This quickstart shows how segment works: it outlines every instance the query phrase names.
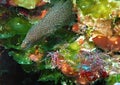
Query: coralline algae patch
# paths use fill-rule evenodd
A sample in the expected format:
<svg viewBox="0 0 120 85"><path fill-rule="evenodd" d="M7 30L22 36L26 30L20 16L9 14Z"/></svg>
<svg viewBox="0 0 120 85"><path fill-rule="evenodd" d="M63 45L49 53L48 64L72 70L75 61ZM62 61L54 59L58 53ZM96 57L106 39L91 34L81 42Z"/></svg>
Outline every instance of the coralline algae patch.
<svg viewBox="0 0 120 85"><path fill-rule="evenodd" d="M100 53L94 53L88 52L82 51L84 52L78 52L80 53L76 54L77 59L76 61L71 60L67 59L64 58L67 57L58 52L53 52L51 55L52 61L52 65L60 70L61 70L61 72L67 76L72 77L74 78L77 83L81 84L85 84L85 85L91 82L101 78L107 78L109 74L108 73L105 68L106 65L107 67L107 62L106 64L107 59L111 58L107 55ZM75 62L78 61L80 62ZM73 57L72 55L71 57Z"/></svg>
<svg viewBox="0 0 120 85"><path fill-rule="evenodd" d="M51 56L51 63L53 67L58 69L65 75L69 77L71 77L75 79L76 83L86 85L89 83L91 83L102 78L108 78L109 76L119 74L120 72L118 69L120 69L119 66L120 65L119 60L119 56L117 56L111 57L109 54L103 53L99 51L97 51L94 47L93 51L89 50L86 49L86 50L79 47L78 43L75 43L75 42L70 45L65 45L65 47L63 47L59 50L55 52L51 52L50 51L49 56ZM71 45L75 47L74 49L70 48Z"/></svg>

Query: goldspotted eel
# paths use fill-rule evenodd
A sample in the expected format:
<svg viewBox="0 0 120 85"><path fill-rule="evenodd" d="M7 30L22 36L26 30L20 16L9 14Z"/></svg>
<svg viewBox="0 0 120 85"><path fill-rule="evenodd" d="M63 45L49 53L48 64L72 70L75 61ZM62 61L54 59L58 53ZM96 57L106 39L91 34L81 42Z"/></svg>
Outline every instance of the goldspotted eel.
<svg viewBox="0 0 120 85"><path fill-rule="evenodd" d="M26 35L26 36L21 45L21 48L27 48L29 47L36 42L41 40L41 38L50 34L54 32L58 29L59 26L64 26L70 22L72 17L73 13L72 9L73 5L71 0L68 0L64 2L62 1L57 2L49 11L43 19L38 22L38 23L32 26Z"/></svg>

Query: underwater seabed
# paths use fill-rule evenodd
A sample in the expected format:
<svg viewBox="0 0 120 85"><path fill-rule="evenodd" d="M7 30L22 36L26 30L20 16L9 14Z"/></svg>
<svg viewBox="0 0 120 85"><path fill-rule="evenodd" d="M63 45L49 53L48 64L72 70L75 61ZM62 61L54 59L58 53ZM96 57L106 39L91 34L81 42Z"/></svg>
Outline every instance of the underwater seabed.
<svg viewBox="0 0 120 85"><path fill-rule="evenodd" d="M120 0L0 0L0 85L44 85L42 84L49 85L120 85L120 6Z"/></svg>
<svg viewBox="0 0 120 85"><path fill-rule="evenodd" d="M15 60L14 62L13 58L8 55L8 50L5 50L4 47L0 47L0 51L2 51L1 55L0 56L0 85L41 85L45 84L46 85L55 85L54 81L50 81L44 82L45 81L41 82L43 81L38 81L39 75L41 75L41 72L33 73L34 72L28 73L27 73L22 69L20 64L18 64ZM106 85L106 81L103 79L99 79L101 80L97 80L94 84L91 85ZM62 81L58 81L56 85L60 85L64 85L65 84L63 81L63 84L60 82ZM73 84L69 84L72 85L76 85L74 82Z"/></svg>
<svg viewBox="0 0 120 85"><path fill-rule="evenodd" d="M0 85L44 85L42 84L49 85L55 85L54 82L55 81L51 81L43 82L38 81L39 75L41 75L41 72L34 73L30 72L32 73L27 73L22 69L20 64L18 64L15 60L14 62L13 58L8 55L8 50L6 50L2 47L0 47L0 51L2 51L2 54L0 56ZM103 78L101 79L100 79L96 81L92 84L88 84L91 85L111 85L106 83L108 82ZM120 77L119 75L115 76L114 75L108 80L111 81L115 81L117 82L113 85L119 85L120 83L117 83L118 80L119 82ZM61 84L61 80L59 83L58 81L56 85L65 85L63 84L65 83ZM74 84L70 84L72 85L76 85L75 82Z"/></svg>

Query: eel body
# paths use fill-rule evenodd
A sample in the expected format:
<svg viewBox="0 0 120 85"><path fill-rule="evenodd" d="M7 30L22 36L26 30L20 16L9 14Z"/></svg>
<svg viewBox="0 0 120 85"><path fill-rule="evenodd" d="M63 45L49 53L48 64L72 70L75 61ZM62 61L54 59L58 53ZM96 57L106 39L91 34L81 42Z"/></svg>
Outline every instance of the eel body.
<svg viewBox="0 0 120 85"><path fill-rule="evenodd" d="M73 13L72 9L73 5L71 0L68 0L64 2L62 1L60 1L53 6L46 15L43 19L42 19L36 24L32 26L26 35L26 36L21 45L21 48L27 48L34 44L35 42L40 41L42 37L46 36L54 32L58 29L59 26L64 26L70 23Z"/></svg>

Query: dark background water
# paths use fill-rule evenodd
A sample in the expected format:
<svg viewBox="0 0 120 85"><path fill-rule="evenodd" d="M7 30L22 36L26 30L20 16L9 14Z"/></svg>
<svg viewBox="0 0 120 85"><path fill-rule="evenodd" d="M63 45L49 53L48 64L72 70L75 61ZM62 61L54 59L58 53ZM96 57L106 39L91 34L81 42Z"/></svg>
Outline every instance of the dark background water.
<svg viewBox="0 0 120 85"><path fill-rule="evenodd" d="M29 73L29 74L24 72L19 64L12 59L13 58L8 55L8 51L6 49L5 51L3 47L0 47L0 52L2 52L0 55L0 85L36 85L45 84L42 82L38 82L37 79L39 77L39 73Z"/></svg>

